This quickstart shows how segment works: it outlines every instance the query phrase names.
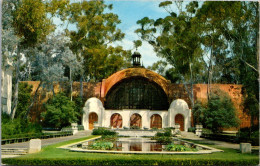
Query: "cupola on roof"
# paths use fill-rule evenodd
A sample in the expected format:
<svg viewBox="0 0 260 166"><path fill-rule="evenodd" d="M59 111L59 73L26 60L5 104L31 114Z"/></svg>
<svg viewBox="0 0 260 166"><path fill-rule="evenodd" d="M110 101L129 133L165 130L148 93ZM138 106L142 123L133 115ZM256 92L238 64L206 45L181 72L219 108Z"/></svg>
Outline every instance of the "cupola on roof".
<svg viewBox="0 0 260 166"><path fill-rule="evenodd" d="M141 54L139 52L135 51L132 55L133 66L136 67L137 66L141 66L141 61L140 63L141 58Z"/></svg>

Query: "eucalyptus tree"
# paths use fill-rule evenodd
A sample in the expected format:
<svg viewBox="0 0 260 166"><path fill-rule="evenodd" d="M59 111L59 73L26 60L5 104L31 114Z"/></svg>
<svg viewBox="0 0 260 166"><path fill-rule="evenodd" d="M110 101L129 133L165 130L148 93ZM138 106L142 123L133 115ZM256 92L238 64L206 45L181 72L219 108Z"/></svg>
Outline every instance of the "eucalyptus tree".
<svg viewBox="0 0 260 166"><path fill-rule="evenodd" d="M121 40L124 36L120 29L116 27L120 22L117 15L112 13L106 12L104 11L112 9L112 5L106 5L103 1L97 0L99 1L86 1L71 3L69 11L68 10L69 23L76 25L76 30L67 31L71 39L71 43L70 47L73 52L79 56L83 56L84 62L85 75L89 79L97 80L101 78L97 75L102 75L105 73L100 73L104 67L103 62L109 57L106 55L111 49L111 43L117 41ZM121 54L125 54L123 49L113 48L118 51L121 50Z"/></svg>
<svg viewBox="0 0 260 166"><path fill-rule="evenodd" d="M167 11L169 15L164 18L160 18L156 20L150 19L146 17L136 22L140 25L140 28L135 31L142 39L148 41L153 47L158 56L164 59L174 68L185 87L193 107L194 103L193 92L193 86L194 74L199 75L201 68L203 64L202 55L202 50L200 46L200 39L198 34L197 21L196 17L194 17L196 11L198 7L198 2L190 2L186 8L186 12L181 11L178 15L171 10L170 6L172 3L172 1L166 1L160 3L159 7L163 7ZM187 82L191 85L188 87Z"/></svg>
<svg viewBox="0 0 260 166"><path fill-rule="evenodd" d="M26 48L34 46L45 39L46 35L54 29L54 27L51 22L47 17L46 7L42 0L23 0L19 1L12 0L3 2L3 7L7 12L9 20L13 29L15 35L19 38L19 42L17 43L16 48L14 62L16 70L15 73L16 76L15 81L15 93L12 109L11 117L13 119L16 111L18 98L18 88L19 78L20 70L19 72L21 57L21 51Z"/></svg>
<svg viewBox="0 0 260 166"><path fill-rule="evenodd" d="M73 53L69 48L70 47L66 47L64 53L64 55L62 57L63 64L64 66L68 66L69 68L69 74L70 86L70 90L71 96L70 94L70 99L72 102L73 83L73 77L77 72L82 73L83 67L83 59L81 57L77 58L78 57L74 54Z"/></svg>
<svg viewBox="0 0 260 166"><path fill-rule="evenodd" d="M200 35L206 39L202 44L206 47L211 48L212 58L209 59L214 63L212 63L211 73L214 73L213 68L213 64L215 69L215 73L220 73L219 79L215 76L215 82L226 83L237 83L242 84L246 92L245 93L244 108L251 116L251 121L253 124L253 119L258 118L259 112L259 81L257 80L259 77L259 72L257 68L259 64L259 3L255 2L211 2L207 2L204 2L200 9L197 11L196 16L199 18L201 27L209 26L209 28L203 28ZM208 33L210 37L204 36ZM213 77L209 79L214 79L214 75Z"/></svg>
<svg viewBox="0 0 260 166"><path fill-rule="evenodd" d="M32 67L32 80L39 81L41 81L40 82L34 93L34 96L29 107L28 106L27 112L24 118L27 118L34 103L35 103L38 93L38 92L41 87L48 90L52 90L53 94L53 96L55 96L54 87L54 83L60 83L65 81L69 79L68 78L64 76L64 72L65 68L64 64L66 63L64 56L65 57L72 54L68 46L69 40L65 35L61 34L57 34L51 33L53 34L48 35L45 42L43 42L36 47L27 49L26 54L31 54L33 55L30 60Z"/></svg>
<svg viewBox="0 0 260 166"><path fill-rule="evenodd" d="M154 63L150 66L146 67L149 69L155 71L159 74L161 75L165 75L165 73L167 70L166 69L167 65L168 65L166 61L160 60ZM171 78L170 80L172 81Z"/></svg>

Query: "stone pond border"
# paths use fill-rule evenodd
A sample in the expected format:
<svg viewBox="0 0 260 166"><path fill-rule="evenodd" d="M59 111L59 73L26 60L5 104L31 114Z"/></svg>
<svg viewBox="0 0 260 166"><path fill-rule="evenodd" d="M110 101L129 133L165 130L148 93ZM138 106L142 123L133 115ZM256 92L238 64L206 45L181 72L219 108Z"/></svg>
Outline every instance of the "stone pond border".
<svg viewBox="0 0 260 166"><path fill-rule="evenodd" d="M167 152L151 151L153 152L145 151L120 151L96 150L90 150L78 148L72 148L71 146L82 143L88 141L94 140L102 137L100 136L97 137L93 138L82 141L77 142L58 147L57 148L67 149L71 151L77 152L100 153L104 153L121 154L210 154L214 152L223 152L223 150L221 150L207 146L199 144L198 144L184 140L176 138L178 140L199 146L210 150L202 150L195 152Z"/></svg>

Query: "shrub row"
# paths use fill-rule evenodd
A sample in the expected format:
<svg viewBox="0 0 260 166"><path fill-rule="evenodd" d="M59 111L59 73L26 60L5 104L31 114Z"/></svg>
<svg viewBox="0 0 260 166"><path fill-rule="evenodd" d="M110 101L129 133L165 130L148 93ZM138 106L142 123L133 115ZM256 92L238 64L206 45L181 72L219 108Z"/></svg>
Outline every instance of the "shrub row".
<svg viewBox="0 0 260 166"><path fill-rule="evenodd" d="M97 128L99 129L93 129L92 134L93 135L116 135L116 132L114 131L112 131L102 127Z"/></svg>
<svg viewBox="0 0 260 166"><path fill-rule="evenodd" d="M57 159L41 159L33 158L29 159L19 158L5 158L1 160L4 164L15 165L208 165L206 166L213 165L220 165L224 166L231 165L245 165L243 166L250 165L255 165L259 164L257 159L243 160L236 160L214 159L122 159L115 159L117 158L109 159L82 159L84 158L72 159L65 158Z"/></svg>
<svg viewBox="0 0 260 166"><path fill-rule="evenodd" d="M222 141L231 142L237 142L236 138L238 137L231 135L217 134L207 134L203 133L201 137L209 139Z"/></svg>

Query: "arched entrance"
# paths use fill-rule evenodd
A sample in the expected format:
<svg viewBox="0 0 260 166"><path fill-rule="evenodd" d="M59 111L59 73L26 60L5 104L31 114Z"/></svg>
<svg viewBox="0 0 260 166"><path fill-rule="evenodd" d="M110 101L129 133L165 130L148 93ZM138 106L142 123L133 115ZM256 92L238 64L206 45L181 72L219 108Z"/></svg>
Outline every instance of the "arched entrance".
<svg viewBox="0 0 260 166"><path fill-rule="evenodd" d="M155 114L151 116L150 121L150 128L162 128L162 119L160 115L156 114Z"/></svg>
<svg viewBox="0 0 260 166"><path fill-rule="evenodd" d="M175 117L175 125L176 123L180 125L180 131L184 131L184 119L183 115L179 114L178 113Z"/></svg>
<svg viewBox="0 0 260 166"><path fill-rule="evenodd" d="M94 127L94 123L97 122L98 122L98 115L95 113L93 112L89 114L89 128L91 131Z"/></svg>
<svg viewBox="0 0 260 166"><path fill-rule="evenodd" d="M116 127L121 128L122 128L122 116L120 114L116 113L115 113L111 116L110 121L110 126L114 128L118 128Z"/></svg>
<svg viewBox="0 0 260 166"><path fill-rule="evenodd" d="M142 117L138 114L137 113L133 114L130 118L130 127L136 126L140 128L142 127Z"/></svg>

